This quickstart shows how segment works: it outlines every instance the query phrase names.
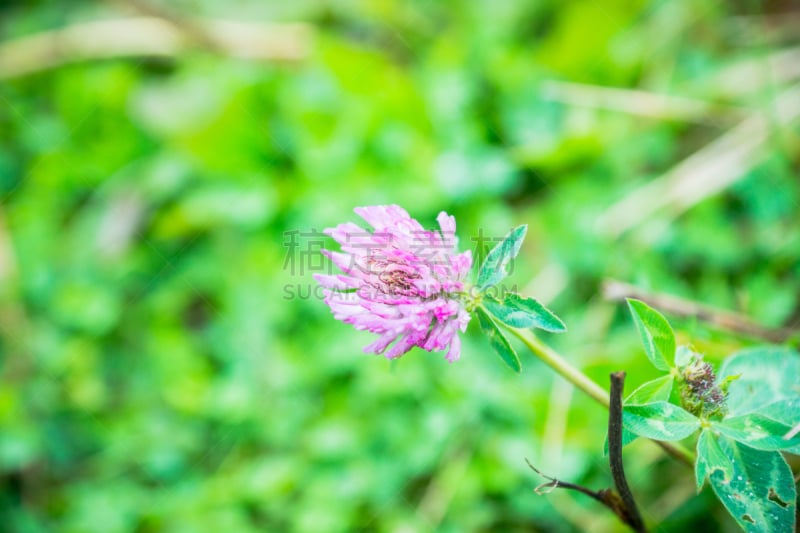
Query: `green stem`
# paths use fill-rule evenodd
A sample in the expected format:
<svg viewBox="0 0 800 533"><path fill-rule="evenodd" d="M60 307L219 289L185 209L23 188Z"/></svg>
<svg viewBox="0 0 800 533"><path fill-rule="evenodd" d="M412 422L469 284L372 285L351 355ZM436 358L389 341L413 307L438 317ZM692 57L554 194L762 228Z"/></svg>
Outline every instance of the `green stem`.
<svg viewBox="0 0 800 533"><path fill-rule="evenodd" d="M564 357L537 338L533 333L527 330L509 327L505 328L518 338L536 356L568 381L606 408L609 409L609 393L603 389L577 368L571 365ZM672 443L660 441L653 441L668 453L677 459L691 467L694 465L694 454L677 443Z"/></svg>
<svg viewBox="0 0 800 533"><path fill-rule="evenodd" d="M609 408L609 394L601 387L572 365L557 352L545 344L529 331L513 328L507 328L540 359L575 386L605 407Z"/></svg>

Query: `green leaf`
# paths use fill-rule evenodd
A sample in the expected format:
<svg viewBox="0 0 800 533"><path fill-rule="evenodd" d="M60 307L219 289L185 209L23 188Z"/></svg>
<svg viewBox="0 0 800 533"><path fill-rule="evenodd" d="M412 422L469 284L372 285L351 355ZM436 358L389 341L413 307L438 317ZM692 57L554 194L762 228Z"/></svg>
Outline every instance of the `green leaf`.
<svg viewBox="0 0 800 533"><path fill-rule="evenodd" d="M790 426L794 426L800 423L800 396L781 399L759 408L757 412L766 417Z"/></svg>
<svg viewBox="0 0 800 533"><path fill-rule="evenodd" d="M786 425L793 428L800 423L800 396L790 398L786 398L772 403L759 409L758 414ZM782 451L800 455L800 445L791 445Z"/></svg>
<svg viewBox="0 0 800 533"><path fill-rule="evenodd" d="M680 407L665 401L660 401L642 405L629 405L623 407L623 417L624 427L636 435L652 439L666 441L680 440L687 437L696 431L701 426L698 418Z"/></svg>
<svg viewBox="0 0 800 533"><path fill-rule="evenodd" d="M672 375L666 375L643 384L633 391L624 401L624 405L639 405L668 400L672 391L674 379ZM634 433L624 428L622 429L622 445L625 446L639 437ZM608 440L606 435L604 446L604 455L608 455Z"/></svg>
<svg viewBox="0 0 800 533"><path fill-rule="evenodd" d="M635 323L638 330L647 355L654 366L660 370L669 370L670 366L668 362L673 359L676 351L676 344L673 331L665 317L641 301L633 299L627 299Z"/></svg>
<svg viewBox="0 0 800 533"><path fill-rule="evenodd" d="M503 241L497 244L488 254L480 268L477 282L478 288L482 290L488 287L495 285L503 279L509 274L509 266L511 262L518 254L527 231L527 225L522 225L513 229L504 237Z"/></svg>
<svg viewBox="0 0 800 533"><path fill-rule="evenodd" d="M523 298L516 294L507 294L502 302L490 297L484 298L483 303L486 309L496 318L505 324L517 328L537 328L552 332L566 332L566 327L560 319L542 304L533 298Z"/></svg>
<svg viewBox="0 0 800 533"><path fill-rule="evenodd" d="M727 407L731 417L758 411L776 402L783 400L792 400L800 398L800 354L794 350L778 347L760 347L741 351L727 358L720 367L719 373L720 381L728 377L739 375L739 379L731 382L728 389Z"/></svg>
<svg viewBox="0 0 800 533"><path fill-rule="evenodd" d="M796 351L788 348L767 346L749 349L736 353L725 360L720 369L720 379L739 376L729 384L727 405L730 416L722 422L729 425L729 420L735 420L726 431L729 436L747 441L747 435L740 434L742 421L737 419L749 414L757 415L755 419L762 432L771 427L773 431L780 431L781 425L793 427L800 422L800 354ZM751 436L750 446L772 449L779 449L796 454L800 454L800 445L792 444L796 439L779 441L769 437Z"/></svg>
<svg viewBox="0 0 800 533"><path fill-rule="evenodd" d="M695 356L697 354L687 346L679 346L675 352L674 361L674 365L680 368L685 366L689 364Z"/></svg>
<svg viewBox="0 0 800 533"><path fill-rule="evenodd" d="M713 422L712 427L721 434L759 450L779 450L788 449L800 445L800 435L796 435L790 439L784 439L785 435L791 431L792 426L769 418L759 413L749 413L736 417L729 417L719 422Z"/></svg>
<svg viewBox="0 0 800 533"><path fill-rule="evenodd" d="M714 472L718 471L722 472L723 477L723 481L729 482L732 478L733 474L733 466L728 458L721 449L714 434L709 429L703 429L697 442L697 457L695 465L696 485L698 493L702 489L705 479Z"/></svg>
<svg viewBox="0 0 800 533"><path fill-rule="evenodd" d="M760 451L724 437L719 437L719 446L725 457L725 461L716 454L710 457L709 462L714 468L709 473L709 481L716 495L740 526L748 533L794 532L796 501L797 496L791 470L780 453L776 451Z"/></svg>
<svg viewBox="0 0 800 533"><path fill-rule="evenodd" d="M625 400L625 405L639 405L646 404L658 401L668 401L673 387L674 379L672 375L666 375L645 383L640 386L631 393Z"/></svg>
<svg viewBox="0 0 800 533"><path fill-rule="evenodd" d="M504 335L499 329L496 324L484 310L480 307L476 309L481 329L488 338L490 344L494 350L511 369L518 373L522 370L519 358L517 354Z"/></svg>

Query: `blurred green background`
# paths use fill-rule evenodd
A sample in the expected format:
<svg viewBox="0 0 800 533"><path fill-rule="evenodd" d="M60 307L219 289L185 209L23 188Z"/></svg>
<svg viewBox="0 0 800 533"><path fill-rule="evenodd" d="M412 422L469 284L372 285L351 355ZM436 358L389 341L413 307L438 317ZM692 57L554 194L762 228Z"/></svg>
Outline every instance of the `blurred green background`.
<svg viewBox="0 0 800 533"><path fill-rule="evenodd" d="M544 481L526 467L525 457L550 475L600 488L612 485L602 453L606 413L528 355L521 377L509 372L471 325L459 363L416 349L395 364L361 353L373 337L337 322L313 291L319 246L333 244L312 234L355 217L353 206L400 203L428 227L441 209L457 216L462 249L475 249L477 234L499 237L515 224L531 225L511 282L547 303L568 322L569 333L546 338L604 386L611 370L628 370L628 390L654 376L623 305L603 297L603 280L614 279L741 313L766 326L797 330L800 317L800 5L789 1L652 0L274 1L185 0L161 2L0 1L0 531L65 532L615 531L621 528L610 514L582 495L559 491L540 497L532 489ZM692 473L646 441L625 448L630 481L648 520L662 524L658 531L736 531L708 487L695 497ZM692 342L713 361L760 340L709 329L702 321L673 317L681 342Z"/></svg>

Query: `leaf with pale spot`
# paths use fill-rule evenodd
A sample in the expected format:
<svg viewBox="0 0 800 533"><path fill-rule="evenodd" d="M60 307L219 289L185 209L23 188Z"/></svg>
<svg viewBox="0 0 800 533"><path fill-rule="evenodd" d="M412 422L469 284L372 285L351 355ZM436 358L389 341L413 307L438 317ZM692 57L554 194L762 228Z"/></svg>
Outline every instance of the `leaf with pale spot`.
<svg viewBox="0 0 800 533"><path fill-rule="evenodd" d="M734 376L739 377L729 384L727 406L732 417L759 411L780 400L795 400L800 398L800 354L793 349L778 347L759 347L738 352L725 359L719 370L719 380ZM789 424L792 420L780 420Z"/></svg>
<svg viewBox="0 0 800 533"><path fill-rule="evenodd" d="M538 301L532 298L524 298L516 294L507 294L502 302L490 297L484 298L483 303L485 307L493 316L506 325L517 328L537 328L552 332L566 332L566 326L558 317Z"/></svg>
<svg viewBox="0 0 800 533"><path fill-rule="evenodd" d="M714 434L709 429L703 429L697 442L697 456L695 465L696 485L697 491L700 492L707 477L715 471L721 471L723 475L723 482L729 482L733 474L733 469L731 463L720 447Z"/></svg>
<svg viewBox="0 0 800 533"><path fill-rule="evenodd" d="M625 428L636 435L656 440L669 441L681 440L694 433L701 426L698 418L680 407L665 401L660 401L642 405L627 405L623 407L623 422Z"/></svg>
<svg viewBox="0 0 800 533"><path fill-rule="evenodd" d="M722 436L716 439L723 454L724 459L717 453L707 456L708 464L704 467L708 473L711 486L718 498L741 527L748 533L786 533L794 531L797 494L791 470L781 454L776 451L761 451Z"/></svg>
<svg viewBox="0 0 800 533"><path fill-rule="evenodd" d="M760 413L750 413L736 417L729 417L717 422L712 422L712 427L721 434L759 450L782 450L800 446L800 434L796 435L790 439L783 438L792 430L792 426L770 418Z"/></svg>
<svg viewBox="0 0 800 533"><path fill-rule="evenodd" d="M633 391L624 401L624 405L638 405L651 403L659 401L668 401L673 387L674 379L670 374L647 382L643 384ZM623 427L622 434L622 447L637 439L637 435L628 430ZM608 454L608 440L606 435L603 452L604 456Z"/></svg>
<svg viewBox="0 0 800 533"><path fill-rule="evenodd" d="M767 346L743 350L727 358L720 367L720 380L737 377L728 387L729 394L726 402L730 418L748 415L757 415L756 420L763 420L760 426L772 427L771 433L780 431L784 426L793 427L800 423L800 354L795 350L784 347ZM782 442L768 437L749 443L755 447L768 447L775 450ZM782 450L791 453L800 454L800 444L793 444L794 440L783 440ZM746 436L733 433L728 436L741 436L744 441ZM773 421L781 425L769 422Z"/></svg>

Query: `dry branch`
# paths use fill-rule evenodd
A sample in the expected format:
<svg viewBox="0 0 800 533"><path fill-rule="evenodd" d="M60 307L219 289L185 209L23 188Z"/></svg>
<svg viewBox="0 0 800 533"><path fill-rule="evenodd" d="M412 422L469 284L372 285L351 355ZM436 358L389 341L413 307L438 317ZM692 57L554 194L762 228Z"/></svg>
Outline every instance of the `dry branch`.
<svg viewBox="0 0 800 533"><path fill-rule="evenodd" d="M761 90L771 91L775 87L791 83L800 78L800 47L796 46L777 50L738 61L706 78L698 80L697 87L716 95L733 98L737 98L756 93Z"/></svg>
<svg viewBox="0 0 800 533"><path fill-rule="evenodd" d="M157 17L133 17L121 19L87 22L19 38L0 44L0 79L14 78L82 61L115 58L138 57L175 57L197 47L197 38L170 21ZM304 24L273 24L232 21L192 19L192 27L199 28L210 41L214 51L233 57L262 61L299 61L310 53L312 34L311 28Z"/></svg>
<svg viewBox="0 0 800 533"><path fill-rule="evenodd" d="M541 484L534 489L537 494L545 494L555 489L560 488L579 492L596 500L613 512L622 522L638 533L646 533L647 529L626 479L622 457L622 442L623 420L622 395L624 386L625 372L616 372L611 374L611 385L609 402L608 438L609 460L610 468L616 491L609 488L596 491L581 485L561 480L545 474L535 467L526 459L528 466L535 472L546 479L546 483Z"/></svg>
<svg viewBox="0 0 800 533"><path fill-rule="evenodd" d="M774 101L772 122L761 113L755 113L714 141L680 163L664 175L635 190L612 206L598 218L596 227L599 233L614 238L646 221L656 214L666 212L674 218L701 201L715 194L740 179L768 153L767 145L773 131L777 128L787 128L800 118L800 86L795 86L780 94Z"/></svg>
<svg viewBox="0 0 800 533"><path fill-rule="evenodd" d="M682 121L716 125L720 123L721 119L726 121L732 118L743 118L745 111L740 108L722 105L698 99L661 94L641 90L606 87L562 81L548 80L543 83L542 88L543 98L574 106L610 110L656 119Z"/></svg>
<svg viewBox="0 0 800 533"><path fill-rule="evenodd" d="M800 11L785 12L768 14L762 13L755 15L742 15L729 17L723 24L724 31L735 45L745 47L751 47L755 45L775 44L796 42L800 36L797 30L800 26Z"/></svg>
<svg viewBox="0 0 800 533"><path fill-rule="evenodd" d="M605 299L613 301L623 301L628 298L638 299L667 313L678 316L697 319L719 329L773 342L784 342L797 332L788 328L768 328L741 314L719 309L694 301L667 294L649 292L630 284L615 280L606 280L603 284L603 295Z"/></svg>

